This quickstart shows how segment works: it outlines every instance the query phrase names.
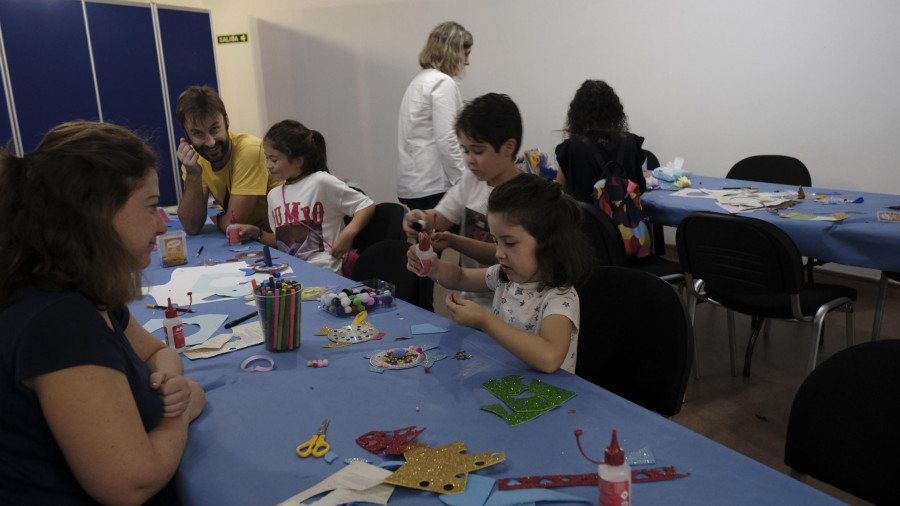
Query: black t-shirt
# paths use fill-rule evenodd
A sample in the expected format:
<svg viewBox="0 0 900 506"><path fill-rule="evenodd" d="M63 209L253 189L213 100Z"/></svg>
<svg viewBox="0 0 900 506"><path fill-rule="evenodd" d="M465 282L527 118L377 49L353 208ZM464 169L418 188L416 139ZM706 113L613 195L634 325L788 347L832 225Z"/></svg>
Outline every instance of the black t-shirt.
<svg viewBox="0 0 900 506"><path fill-rule="evenodd" d="M149 368L137 355L124 334L130 318L129 310L109 311L114 329L110 329L95 306L81 294L48 284L39 288L32 286L23 289L14 303L0 310L0 388L3 404L0 414L0 504L96 504L77 482L45 420L36 394L21 382L26 379L80 365L98 365L121 371L126 375L145 428L148 432L157 425L162 415L162 404L157 392L149 388Z"/></svg>
<svg viewBox="0 0 900 506"><path fill-rule="evenodd" d="M600 134L596 133L566 139L555 148L557 162L566 180L566 192L578 201L593 203L593 189L596 182L608 176L605 172L607 163L621 158L627 179L634 181L639 187L642 193L646 192L646 184L642 172L642 167L645 157L642 149L643 137L627 132L622 138L599 142Z"/></svg>

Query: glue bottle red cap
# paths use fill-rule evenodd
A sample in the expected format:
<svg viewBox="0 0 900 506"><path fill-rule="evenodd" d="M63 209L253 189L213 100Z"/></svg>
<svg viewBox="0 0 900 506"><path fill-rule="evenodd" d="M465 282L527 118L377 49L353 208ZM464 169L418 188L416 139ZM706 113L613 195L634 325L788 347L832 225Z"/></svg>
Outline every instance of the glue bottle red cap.
<svg viewBox="0 0 900 506"><path fill-rule="evenodd" d="M605 450L605 464L612 466L618 466L624 464L624 452L618 444L616 430L612 430L612 438L609 446Z"/></svg>
<svg viewBox="0 0 900 506"><path fill-rule="evenodd" d="M174 307L171 302L171 298L168 298L168 306L165 311L165 314L166 318L174 318L178 316L177 310Z"/></svg>
<svg viewBox="0 0 900 506"><path fill-rule="evenodd" d="M237 221L235 216L233 212L231 213L230 224L234 225L237 224Z"/></svg>

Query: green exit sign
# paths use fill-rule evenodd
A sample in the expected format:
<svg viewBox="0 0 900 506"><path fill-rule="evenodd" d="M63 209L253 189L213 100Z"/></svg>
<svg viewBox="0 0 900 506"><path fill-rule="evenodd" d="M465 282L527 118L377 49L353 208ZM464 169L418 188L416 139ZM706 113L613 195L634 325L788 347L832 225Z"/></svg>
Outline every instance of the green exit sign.
<svg viewBox="0 0 900 506"><path fill-rule="evenodd" d="M245 32L240 34L221 35L217 36L217 40L218 44L239 43L243 43L248 42L248 36Z"/></svg>

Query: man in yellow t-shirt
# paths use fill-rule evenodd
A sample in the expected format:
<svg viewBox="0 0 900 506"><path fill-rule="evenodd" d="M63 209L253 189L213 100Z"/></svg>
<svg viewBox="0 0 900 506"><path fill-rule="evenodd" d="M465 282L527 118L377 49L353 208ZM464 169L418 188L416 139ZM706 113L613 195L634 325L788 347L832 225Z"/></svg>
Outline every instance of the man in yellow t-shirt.
<svg viewBox="0 0 900 506"><path fill-rule="evenodd" d="M206 220L209 194L225 209L218 219L218 226L224 233L233 215L237 223L254 225L268 230L266 193L280 183L273 180L267 169L261 140L255 136L229 132L229 121L223 102L215 90L207 86L191 86L179 96L176 112L179 121L189 139L181 138L177 153L181 166L184 191L178 209L178 216L187 234L199 234Z"/></svg>

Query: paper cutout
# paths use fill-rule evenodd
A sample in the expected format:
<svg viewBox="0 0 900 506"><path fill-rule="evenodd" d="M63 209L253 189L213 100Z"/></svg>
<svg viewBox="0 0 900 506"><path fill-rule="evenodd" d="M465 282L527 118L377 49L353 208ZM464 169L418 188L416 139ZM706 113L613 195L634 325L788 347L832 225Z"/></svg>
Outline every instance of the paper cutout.
<svg viewBox="0 0 900 506"><path fill-rule="evenodd" d="M447 329L428 323L422 324L411 325L411 334L415 335L422 334L440 333L447 332Z"/></svg>
<svg viewBox="0 0 900 506"><path fill-rule="evenodd" d="M522 377L518 375L510 375L505 377L489 381L483 384L483 387L505 403L514 413L509 413L499 404L481 406L482 410L488 411L499 415L513 427L536 418L549 411L558 407L576 395L576 393L550 385L535 379L527 385L522 383ZM526 392L531 395L528 397L519 397Z"/></svg>
<svg viewBox="0 0 900 506"><path fill-rule="evenodd" d="M205 265L186 267L180 267L173 270L170 279L166 284L147 287L147 295L153 297L157 305L167 305L167 299L171 298L174 305L187 307L190 302L187 292L192 292L194 305L214 302L219 299L206 299L224 287L212 287L212 281L204 281L201 290L196 287L199 278L208 275L214 275L213 279L223 277L239 277L244 282L249 283L251 278L246 278L241 269L248 268L247 262L232 262L213 265ZM263 277L258 279L268 279L264 275Z"/></svg>
<svg viewBox="0 0 900 506"><path fill-rule="evenodd" d="M373 453L383 455L402 455L416 439L426 428L416 430L416 426L410 426L401 429L390 431L371 431L357 438L356 441L361 447Z"/></svg>
<svg viewBox="0 0 900 506"><path fill-rule="evenodd" d="M878 211L877 216L879 221L887 221L900 222L900 213L896 212L888 211Z"/></svg>
<svg viewBox="0 0 900 506"><path fill-rule="evenodd" d="M199 326L199 330L193 334L184 336L186 345L196 345L202 343L210 338L215 331L224 323L228 316L219 314L209 314L207 315L199 315L188 317L182 316L182 321L185 326L186 332L191 330L187 325L195 325ZM142 326L150 333L155 332L163 327L163 319L151 319Z"/></svg>
<svg viewBox="0 0 900 506"><path fill-rule="evenodd" d="M233 334L221 334L206 341L183 352L186 357L192 360L207 358L231 352L251 346L262 344L264 341L261 325L257 322L251 322L231 328Z"/></svg>
<svg viewBox="0 0 900 506"><path fill-rule="evenodd" d="M356 460L312 487L280 503L279 506L300 506L306 499L328 491L333 491L314 503L319 506L334 506L351 502L369 502L386 505L394 489L393 486L383 483L384 479L391 475L390 471Z"/></svg>
<svg viewBox="0 0 900 506"><path fill-rule="evenodd" d="M572 475L552 475L497 479L498 490L519 490L537 488L551 488L573 486L598 486L598 473L587 473ZM632 483L647 483L675 479L690 476L690 473L682 474L677 472L673 466L632 470Z"/></svg>
<svg viewBox="0 0 900 506"><path fill-rule="evenodd" d="M817 221L841 221L849 217L848 213L840 212L829 215L817 215L795 212L791 212L789 213L778 213L778 217L802 220Z"/></svg>
<svg viewBox="0 0 900 506"><path fill-rule="evenodd" d="M468 473L505 461L505 454L501 452L474 454L467 454L465 445L461 440L447 445L435 448L421 447L409 449L404 453L407 463L384 480L387 483L444 494L457 494L465 491Z"/></svg>

